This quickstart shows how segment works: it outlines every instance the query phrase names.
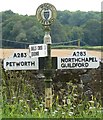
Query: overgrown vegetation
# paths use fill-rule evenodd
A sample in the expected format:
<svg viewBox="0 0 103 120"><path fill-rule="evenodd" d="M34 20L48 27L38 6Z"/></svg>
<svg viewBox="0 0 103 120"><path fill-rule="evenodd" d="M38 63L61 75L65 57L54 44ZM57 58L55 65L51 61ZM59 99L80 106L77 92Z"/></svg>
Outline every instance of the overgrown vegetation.
<svg viewBox="0 0 103 120"><path fill-rule="evenodd" d="M58 71L53 79L53 88L52 86L53 92L53 109L50 111L44 107L44 89L45 87L44 80L39 78L40 75L41 74L35 71L3 71L2 78L3 76L2 87L3 101L3 105L2 109L3 113L2 114L4 118L101 118L103 117L102 104L101 98L102 96L101 92L102 86L101 87L98 85L102 85L103 80L100 84L101 78L99 74L101 74L99 69L96 74L95 69L94 71L90 71L91 76L93 77L93 81L85 81L86 83L88 82L93 90L93 93L87 94L88 88L87 86L85 93L82 88L83 87L79 87L80 85L80 81L78 81L79 79L80 74L84 74L83 71L64 71L64 74L62 71ZM94 76L92 76L93 73ZM75 72L75 77L74 75ZM90 77L89 80L91 79Z"/></svg>
<svg viewBox="0 0 103 120"><path fill-rule="evenodd" d="M67 42L76 40L81 39L81 45L98 46L99 46L103 45L102 41L101 40L102 35L101 34L101 26L103 22L101 18L101 13L99 12L92 12L94 11L84 12L80 11L72 12L66 10L64 11L58 11L57 14L57 18L56 20L51 27L51 31L52 41L54 43ZM16 45L19 49L20 48L20 44L15 45L12 43L10 43L10 41L19 42L30 43L34 44L39 43L43 43L44 32L43 29L44 29L40 23L37 20L35 15L30 16L26 15L25 16L14 13L10 10L8 11L6 11L2 12L2 23L1 22L0 25L2 24L2 34L2 38L6 40L11 40L8 42L3 41L3 47L9 47L9 48L14 46L15 49ZM75 42L74 44L71 45L75 45Z"/></svg>

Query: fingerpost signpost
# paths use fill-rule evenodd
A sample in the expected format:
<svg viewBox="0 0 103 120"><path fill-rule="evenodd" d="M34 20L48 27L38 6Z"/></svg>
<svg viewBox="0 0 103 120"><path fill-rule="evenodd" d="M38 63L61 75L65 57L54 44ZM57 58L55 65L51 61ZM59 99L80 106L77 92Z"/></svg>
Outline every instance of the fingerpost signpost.
<svg viewBox="0 0 103 120"><path fill-rule="evenodd" d="M56 18L56 8L52 5L48 3L43 3L45 4L42 4L38 7L36 12L36 16L38 20L44 27L45 34L44 37L44 42L43 44L39 44L29 45L29 50L19 52L15 52L8 58L4 59L3 64L4 69L7 70L40 70L42 69L45 76L45 108L48 108L46 109L51 110L52 106L52 69L58 69L62 70L67 69L85 69L98 68L100 65L99 59L94 56L89 55L86 50L80 49L74 50L71 56L61 57L54 57L57 59L53 59L51 56L51 45L52 43L50 33L50 26L54 21ZM80 46L80 41L79 39L78 46ZM53 64L53 60L54 62L56 64Z"/></svg>
<svg viewBox="0 0 103 120"><path fill-rule="evenodd" d="M52 69L51 49L51 45L52 43L50 33L50 26L54 21L56 18L56 8L52 5L48 3L43 3L45 4L41 4L37 9L36 14L38 20L44 27L45 34L44 39L44 44L47 44L47 56L45 60L46 61L44 73L46 78L45 81L45 108L49 109L52 108L52 87L51 85L52 81L51 77L52 73L51 67Z"/></svg>

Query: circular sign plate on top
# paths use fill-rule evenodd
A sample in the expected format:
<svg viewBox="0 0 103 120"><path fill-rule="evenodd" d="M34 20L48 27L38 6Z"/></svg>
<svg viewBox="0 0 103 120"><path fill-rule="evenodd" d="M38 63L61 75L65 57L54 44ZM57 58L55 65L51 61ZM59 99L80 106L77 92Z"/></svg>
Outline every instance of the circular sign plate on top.
<svg viewBox="0 0 103 120"><path fill-rule="evenodd" d="M36 16L39 22L44 25L47 26L51 25L52 23L56 18L56 9L52 4L48 3L43 3L45 4L41 4L37 9L36 12Z"/></svg>

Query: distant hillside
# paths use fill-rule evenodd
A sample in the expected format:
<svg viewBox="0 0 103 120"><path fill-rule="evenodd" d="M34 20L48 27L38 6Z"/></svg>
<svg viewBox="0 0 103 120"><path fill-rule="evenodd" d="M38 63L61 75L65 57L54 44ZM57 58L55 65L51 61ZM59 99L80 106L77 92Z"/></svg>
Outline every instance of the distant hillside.
<svg viewBox="0 0 103 120"><path fill-rule="evenodd" d="M64 11L58 11L57 14L57 18L53 25L51 26L51 30L52 42L54 43L67 42L75 40L80 39L87 45L94 46L98 46L103 45L103 43L101 43L101 23L103 23L103 21L101 21L101 13L99 12L94 12L92 11L88 12L84 12L80 11L72 12L66 10ZM2 12L2 22L1 24L0 22L0 27L2 23L2 37L4 39L3 44L4 49L5 47L8 48L17 46L17 42L19 48L21 44L20 42L22 42L24 44L28 45L28 43L33 43L31 44L38 43L43 43L43 39L44 33L42 25L37 21L36 16L31 16L25 15L25 16L14 13L10 10L8 11L6 11ZM82 43L81 45L85 45L85 44ZM25 47L25 46L26 45L22 46ZM11 44L10 42L11 40ZM6 40L8 41L5 41ZM75 46L75 43L74 44Z"/></svg>

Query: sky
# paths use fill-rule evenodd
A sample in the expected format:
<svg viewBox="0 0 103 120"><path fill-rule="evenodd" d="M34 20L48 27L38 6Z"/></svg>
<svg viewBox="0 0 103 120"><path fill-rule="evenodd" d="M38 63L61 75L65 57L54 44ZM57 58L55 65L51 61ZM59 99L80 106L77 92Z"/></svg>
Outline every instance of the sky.
<svg viewBox="0 0 103 120"><path fill-rule="evenodd" d="M62 11L64 10L75 11L79 10L84 11L101 11L101 3L103 0L0 0L0 11L11 10L15 13L17 13L23 15L35 15L36 11L36 10L39 6L40 5L44 3L50 3L55 6L57 10L61 10Z"/></svg>

